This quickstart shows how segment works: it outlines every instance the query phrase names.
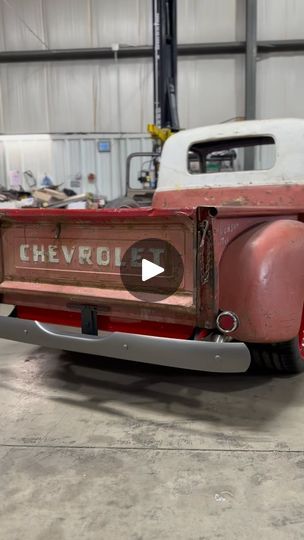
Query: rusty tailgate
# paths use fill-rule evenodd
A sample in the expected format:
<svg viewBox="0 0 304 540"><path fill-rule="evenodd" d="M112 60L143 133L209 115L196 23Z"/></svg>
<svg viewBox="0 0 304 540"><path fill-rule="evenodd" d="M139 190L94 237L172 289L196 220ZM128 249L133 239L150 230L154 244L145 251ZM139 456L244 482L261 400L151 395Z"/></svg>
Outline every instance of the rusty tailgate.
<svg viewBox="0 0 304 540"><path fill-rule="evenodd" d="M168 210L136 209L118 210L79 211L37 210L3 211L1 215L1 247L2 271L0 289L2 296L2 302L20 305L68 309L75 309L75 306L90 303L98 306L114 315L151 317L151 310L155 312L156 320L177 320L187 312L187 320L192 323L196 308L195 304L196 238L196 222L192 212L183 212ZM130 244L147 238L156 238L170 242L179 252L183 260L185 271L183 281L175 294L160 302L153 303L153 299L146 305L138 300L124 288L120 274L120 261Z"/></svg>

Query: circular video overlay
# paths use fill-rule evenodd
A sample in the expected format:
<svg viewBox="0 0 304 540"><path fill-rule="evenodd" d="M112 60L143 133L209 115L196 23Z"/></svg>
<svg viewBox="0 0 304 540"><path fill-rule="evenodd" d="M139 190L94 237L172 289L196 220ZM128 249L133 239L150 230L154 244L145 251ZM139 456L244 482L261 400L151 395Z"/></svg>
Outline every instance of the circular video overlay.
<svg viewBox="0 0 304 540"><path fill-rule="evenodd" d="M120 271L123 284L126 289L135 297L145 302L158 302L167 298L175 293L179 288L182 282L184 274L183 259L174 246L167 241L155 238L148 238L150 239L141 240L131 245L127 250L122 258Z"/></svg>

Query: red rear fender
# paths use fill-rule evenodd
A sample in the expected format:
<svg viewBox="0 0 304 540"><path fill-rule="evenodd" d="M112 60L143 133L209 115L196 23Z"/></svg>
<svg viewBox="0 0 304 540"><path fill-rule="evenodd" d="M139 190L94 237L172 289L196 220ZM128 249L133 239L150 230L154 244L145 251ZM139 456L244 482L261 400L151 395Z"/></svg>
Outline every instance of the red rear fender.
<svg viewBox="0 0 304 540"><path fill-rule="evenodd" d="M232 310L238 315L240 322L239 328L233 335L237 340L252 342L273 342L290 340L298 334L302 314L304 291L304 224L295 220L282 219L256 226L242 234L228 245L222 257L220 264L220 310Z"/></svg>

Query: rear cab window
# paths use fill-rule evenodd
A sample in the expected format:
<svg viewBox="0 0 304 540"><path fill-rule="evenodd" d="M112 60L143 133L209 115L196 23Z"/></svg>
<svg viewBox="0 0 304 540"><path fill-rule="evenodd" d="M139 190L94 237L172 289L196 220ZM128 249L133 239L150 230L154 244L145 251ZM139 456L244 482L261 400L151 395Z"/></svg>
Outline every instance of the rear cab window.
<svg viewBox="0 0 304 540"><path fill-rule="evenodd" d="M188 172L192 174L200 174L260 170L268 170L274 167L276 159L276 147L274 138L268 135L266 136L253 136L239 137L209 141L203 141L192 144L188 152Z"/></svg>

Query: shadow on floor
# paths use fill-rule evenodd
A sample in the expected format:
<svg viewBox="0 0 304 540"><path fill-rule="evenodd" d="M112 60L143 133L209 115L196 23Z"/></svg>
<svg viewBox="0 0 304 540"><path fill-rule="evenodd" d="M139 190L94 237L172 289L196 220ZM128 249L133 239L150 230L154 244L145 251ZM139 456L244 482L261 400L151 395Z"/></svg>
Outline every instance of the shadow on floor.
<svg viewBox="0 0 304 540"><path fill-rule="evenodd" d="M130 418L130 408L134 407L137 418L148 411L156 414L159 423L163 414L174 415L174 422L194 420L209 422L220 427L237 427L255 431L271 421L287 407L292 405L296 398L304 401L304 393L301 389L304 383L304 376L275 376L249 373L236 375L210 374L194 371L182 370L80 354L54 351L40 348L28 357L26 361L37 364L39 384L51 390L50 399L74 406L110 413L117 416ZM56 395L51 393L56 388ZM113 407L113 403L120 406Z"/></svg>

